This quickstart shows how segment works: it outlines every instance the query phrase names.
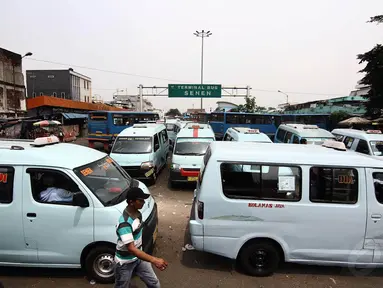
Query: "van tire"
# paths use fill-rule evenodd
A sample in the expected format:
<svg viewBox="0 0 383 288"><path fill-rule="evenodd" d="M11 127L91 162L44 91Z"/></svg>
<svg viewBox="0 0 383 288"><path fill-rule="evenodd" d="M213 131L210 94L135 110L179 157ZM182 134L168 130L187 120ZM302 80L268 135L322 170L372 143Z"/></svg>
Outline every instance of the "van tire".
<svg viewBox="0 0 383 288"><path fill-rule="evenodd" d="M280 256L279 252L277 248L274 244L268 241L260 241L258 242L251 242L243 247L240 252L239 257L239 263L246 273L250 275L260 277L264 277L272 275L277 269L279 265L280 261Z"/></svg>
<svg viewBox="0 0 383 288"><path fill-rule="evenodd" d="M114 271L114 261L115 249L109 246L103 245L102 246L98 246L92 249L88 254L85 260L85 269L88 276L90 280L94 280L98 283L108 284L109 283L113 283L115 278Z"/></svg>

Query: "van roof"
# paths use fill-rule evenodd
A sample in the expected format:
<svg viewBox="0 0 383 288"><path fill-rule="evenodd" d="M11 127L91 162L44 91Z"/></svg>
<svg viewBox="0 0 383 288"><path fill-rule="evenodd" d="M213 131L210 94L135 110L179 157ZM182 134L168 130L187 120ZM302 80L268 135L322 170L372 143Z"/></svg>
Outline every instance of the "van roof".
<svg viewBox="0 0 383 288"><path fill-rule="evenodd" d="M177 138L183 138L181 137L188 138L214 138L215 140L215 135L213 131L210 126L211 125L205 124L194 123L190 123L181 129L177 135ZM199 125L200 128L195 128L192 126L195 125ZM193 125L189 125L189 124L193 124Z"/></svg>
<svg viewBox="0 0 383 288"><path fill-rule="evenodd" d="M257 129L253 129L248 127L230 127L227 132L232 133L237 133L241 141L263 142L265 142L272 143L271 139L265 134L261 132Z"/></svg>
<svg viewBox="0 0 383 288"><path fill-rule="evenodd" d="M291 123L293 124L284 124L280 125L278 129L282 128L287 131L294 133L299 134L299 136L306 138L334 138L334 135L330 132L324 129L320 128L316 125L302 124L297 124Z"/></svg>
<svg viewBox="0 0 383 288"><path fill-rule="evenodd" d="M366 155L360 155L349 150L345 151L338 151L333 149L315 145L302 145L259 143L240 142L226 141L215 141L210 144L213 158L217 161L237 161L263 163L275 163L292 165L296 164L341 166L356 167L374 167L383 168L383 162Z"/></svg>
<svg viewBox="0 0 383 288"><path fill-rule="evenodd" d="M123 130L117 137L124 136L152 136L157 133L167 128L164 124L157 123L159 124L151 123L143 123L141 124L134 124L134 125Z"/></svg>
<svg viewBox="0 0 383 288"><path fill-rule="evenodd" d="M57 167L67 169L72 169L90 163L107 156L107 154L81 145L64 143L59 143L38 147L32 146L33 140L8 139L6 140L0 140L0 165L20 165L53 167ZM11 149L12 146L17 146L18 148Z"/></svg>
<svg viewBox="0 0 383 288"><path fill-rule="evenodd" d="M358 138L363 139L367 141L383 141L383 134L378 134L374 133L361 130L351 129L336 129L332 130L332 134L333 133L346 136Z"/></svg>

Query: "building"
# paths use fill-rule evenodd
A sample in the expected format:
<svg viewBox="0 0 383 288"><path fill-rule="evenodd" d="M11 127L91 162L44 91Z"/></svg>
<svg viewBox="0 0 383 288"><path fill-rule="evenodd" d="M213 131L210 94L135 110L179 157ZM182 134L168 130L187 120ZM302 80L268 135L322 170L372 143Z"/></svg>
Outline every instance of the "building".
<svg viewBox="0 0 383 288"><path fill-rule="evenodd" d="M16 117L26 112L25 96L25 92L24 77L22 71L22 59L21 55L7 50L0 47L0 117L4 118L9 117Z"/></svg>
<svg viewBox="0 0 383 288"><path fill-rule="evenodd" d="M343 96L345 97L340 97L328 99L307 102L296 104L291 104L285 107L284 114L329 114L340 111L345 112L351 115L362 115L366 112L364 104L367 100L367 99L361 96Z"/></svg>
<svg viewBox="0 0 383 288"><path fill-rule="evenodd" d="M363 96L367 95L370 89L370 87L369 85L361 84L359 80L358 85L355 86L356 90L351 91L349 96Z"/></svg>
<svg viewBox="0 0 383 288"><path fill-rule="evenodd" d="M92 96L91 78L76 72L71 68L64 70L26 70L27 94L27 98L33 98L44 95L64 99L83 102L92 103Z"/></svg>

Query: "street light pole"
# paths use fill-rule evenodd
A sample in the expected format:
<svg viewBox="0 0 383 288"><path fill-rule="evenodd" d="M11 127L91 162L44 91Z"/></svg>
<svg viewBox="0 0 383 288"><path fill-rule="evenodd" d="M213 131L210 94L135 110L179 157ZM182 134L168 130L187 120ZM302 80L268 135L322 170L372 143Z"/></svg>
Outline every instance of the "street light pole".
<svg viewBox="0 0 383 288"><path fill-rule="evenodd" d="M278 93L284 94L285 95L287 99L286 103L288 106L289 102L289 95L280 90L278 90Z"/></svg>
<svg viewBox="0 0 383 288"><path fill-rule="evenodd" d="M12 64L13 82L13 98L15 102L14 101L14 105L15 119L17 116L17 106L16 101L19 101L19 99L16 99L16 87L15 70L15 65L16 65L15 61L12 60ZM25 57L34 55L31 53L33 52L27 52L26 54L21 57L21 60ZM21 61L20 64L21 66Z"/></svg>
<svg viewBox="0 0 383 288"><path fill-rule="evenodd" d="M200 37L202 41L201 46L201 84L203 84L203 76L204 58L204 38L207 37L211 36L213 34L209 31L205 31L204 30L200 31L197 31L194 33L193 34L198 37ZM201 111L203 108L203 99L201 96Z"/></svg>

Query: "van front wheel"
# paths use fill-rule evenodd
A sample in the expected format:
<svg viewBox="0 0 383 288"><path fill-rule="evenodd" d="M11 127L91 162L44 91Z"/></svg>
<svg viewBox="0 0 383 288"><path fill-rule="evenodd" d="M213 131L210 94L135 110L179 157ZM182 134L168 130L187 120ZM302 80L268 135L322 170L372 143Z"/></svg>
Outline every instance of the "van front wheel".
<svg viewBox="0 0 383 288"><path fill-rule="evenodd" d="M242 248L239 257L239 262L241 266L245 271L247 273L253 276L263 277L272 275L277 269L280 261L280 256L278 251L276 247L272 243L265 241L258 242L254 242Z"/></svg>
<svg viewBox="0 0 383 288"><path fill-rule="evenodd" d="M85 269L89 278L94 280L98 283L114 283L114 261L115 249L107 246L98 246L90 251L86 258L85 263Z"/></svg>

